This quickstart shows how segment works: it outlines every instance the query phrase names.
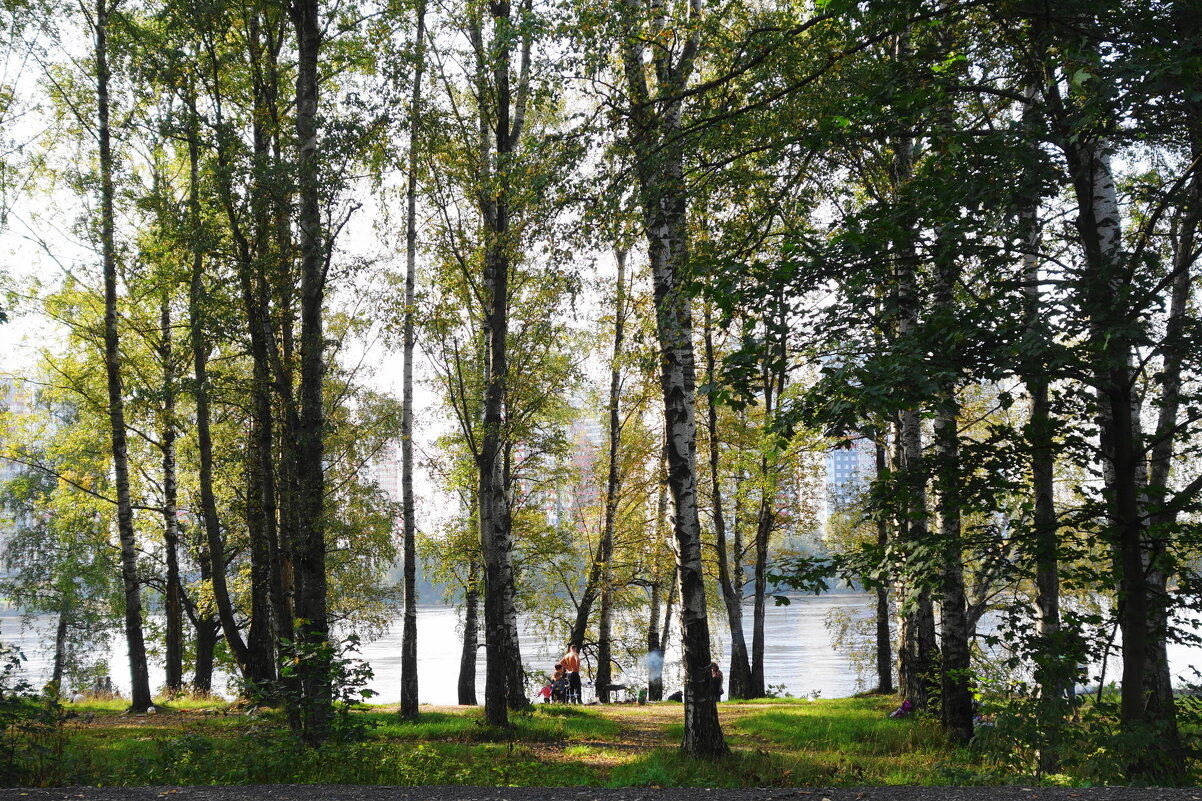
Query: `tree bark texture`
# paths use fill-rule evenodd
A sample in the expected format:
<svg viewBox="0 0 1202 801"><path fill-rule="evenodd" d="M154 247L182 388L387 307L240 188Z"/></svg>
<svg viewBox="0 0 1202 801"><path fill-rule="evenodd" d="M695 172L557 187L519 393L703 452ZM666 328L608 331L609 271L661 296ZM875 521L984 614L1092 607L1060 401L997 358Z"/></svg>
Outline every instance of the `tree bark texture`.
<svg viewBox="0 0 1202 801"><path fill-rule="evenodd" d="M940 627L942 656L940 663L942 727L953 742L959 745L967 745L974 735L971 652L971 630L968 618L964 573L964 539L962 529L962 509L965 501L961 460L959 422L960 417L959 382L961 355L954 345L934 358L942 361L935 406L934 439L936 462L934 474L938 511L941 572ZM960 281L961 242L950 226L937 226L933 264L934 282L931 320L936 323L945 319L950 324L958 315L956 290ZM951 107L943 106L939 109L935 147L941 149L940 137L954 130ZM941 42L941 50L952 52L947 42Z"/></svg>
<svg viewBox="0 0 1202 801"><path fill-rule="evenodd" d="M477 461L479 477L479 518L484 569L484 618L486 659L485 716L491 726L508 726L508 709L527 706L517 631L511 516L504 477L505 407L508 377L509 274L512 249L510 221L512 157L521 135L524 86L520 82L516 93L511 88L512 49L518 40L510 15L511 5L505 0L489 4L492 21L492 36L486 48L480 19L473 19L471 32L477 61L480 167L482 184L490 189L479 196L484 228L484 252L482 345L485 356L483 428ZM529 58L527 47L523 49L522 73Z"/></svg>
<svg viewBox="0 0 1202 801"><path fill-rule="evenodd" d="M169 693L179 692L183 686L183 604L179 562L179 533L176 455L176 382L172 341L172 321L168 291L164 289L160 307L160 336L159 355L163 368L163 426L161 435L163 490L164 544L166 566L165 585L165 647L164 651L165 685Z"/></svg>
<svg viewBox="0 0 1202 801"><path fill-rule="evenodd" d="M877 675L877 693L890 694L894 692L892 654L892 635L890 623L891 616L888 589L889 577L883 575L876 590L875 650ZM889 525L886 515L878 513L876 517L877 543L880 552L884 554L889 544ZM884 476L887 469L887 456L883 430L875 443L875 454L876 476Z"/></svg>
<svg viewBox="0 0 1202 801"><path fill-rule="evenodd" d="M137 545L130 491L117 304L118 298L113 175L115 159L112 151L109 115L109 72L107 37L110 10L106 0L96 0L94 23L95 73L97 97L97 131L101 180L100 192L101 242L104 283L104 328L105 362L117 507L117 525L120 542L122 580L124 592L124 621L131 678L131 709L142 710L151 705L147 658L142 625L141 584L137 574Z"/></svg>
<svg viewBox="0 0 1202 801"><path fill-rule="evenodd" d="M328 255L320 212L321 188L318 175L318 106L319 102L318 61L323 36L318 0L292 0L291 11L297 41L296 98L297 186L296 226L299 236L300 266L300 426L297 432L296 465L298 525L293 551L296 594L297 641L311 648L326 647L329 634L326 574L323 387L325 368L323 311ZM298 670L302 688L301 735L310 744L322 743L328 735L332 708L327 659L302 660Z"/></svg>
<svg viewBox="0 0 1202 801"><path fill-rule="evenodd" d="M279 86L267 76L276 77L266 64L270 62L272 49L259 12L250 11L247 40L250 61L257 66L254 84L252 133L254 168L251 190L252 242L246 242L239 226L235 228L239 252L238 267L239 281L250 341L252 362L251 421L246 473L247 487L246 518L251 549L251 613L247 644L247 679L263 687L276 680L276 642L292 638L291 615L279 587L281 549L278 540L274 430L269 357L271 317L266 283L266 263L282 256L272 252L271 193L267 175L272 164L271 141L276 132L275 98Z"/></svg>
<svg viewBox="0 0 1202 801"><path fill-rule="evenodd" d="M425 62L425 27L426 3L421 0L416 11L414 68L413 85L410 99L408 173L406 195L406 257L405 302L403 329L403 384L401 432L402 468L401 484L402 496L402 527L404 578L404 614L401 651L401 694L399 714L405 718L416 718L418 711L416 549L415 501L413 483L413 362L415 346L415 299L417 232L417 178L421 93Z"/></svg>
<svg viewBox="0 0 1202 801"><path fill-rule="evenodd" d="M1121 218L1110 163L1109 147L1103 140L1089 143L1069 143L1068 154L1078 206L1077 226L1085 253L1080 301L1090 322L1104 483L1106 488L1108 520L1118 569L1123 665L1120 715L1124 727L1135 732L1144 723L1157 721L1176 729L1171 698L1163 699L1146 695L1147 664L1153 636L1150 626L1149 579L1145 557L1146 532L1143 518L1147 478L1140 404L1133 381L1133 344L1125 331L1129 325L1122 303L1124 283L1121 250Z"/></svg>
<svg viewBox="0 0 1202 801"><path fill-rule="evenodd" d="M707 423L709 438L709 464L713 518L719 585L726 610L731 641L731 650L728 676L728 698L732 700L755 697L751 690L751 667L743 628L743 583L732 580L720 472L720 455L721 445L719 437L717 405L715 394L711 392L707 396ZM704 331L706 370L706 383L714 386L716 361L714 347L711 314L707 306L704 321ZM741 553L737 548L734 554L735 560L741 560Z"/></svg>
<svg viewBox="0 0 1202 801"><path fill-rule="evenodd" d="M940 535L943 554L941 613L940 619L942 656L940 666L942 686L941 707L943 727L955 744L966 745L973 737L973 705L970 650L971 632L968 625L964 582L963 539L961 527L960 470L958 422L959 404L951 397L945 397L935 424L936 449L939 460L938 470Z"/></svg>
<svg viewBox="0 0 1202 801"><path fill-rule="evenodd" d="M245 669L248 653L235 617L227 586L225 548L221 533L213 484L213 455L207 366L210 345L204 333L205 327L203 316L206 295L203 283L203 253L199 247L193 251L190 285L189 319L194 378L194 396L199 457L198 480L201 499L200 523L205 533L205 547L209 560L209 576L220 623L231 654L240 668Z"/></svg>
<svg viewBox="0 0 1202 801"><path fill-rule="evenodd" d="M69 625L71 615L69 595L65 593L60 604L54 642L54 653L52 667L51 682L61 691L63 678L67 656Z"/></svg>
<svg viewBox="0 0 1202 801"><path fill-rule="evenodd" d="M187 607L195 632L192 688L195 693L206 693L211 691L215 651L220 623L209 614L203 614L190 602ZM204 542L204 536L197 531L193 548L199 568L199 575L202 582L208 582L211 577L211 565Z"/></svg>
<svg viewBox="0 0 1202 801"><path fill-rule="evenodd" d="M760 496L758 506L754 544L755 561L754 566L753 627L749 695L754 698L765 697L767 693L764 664L768 556L771 537L776 528L778 520L776 466L767 455L768 445L765 441L761 446L765 450L760 459ZM762 392L764 413L763 436L769 438L777 403L785 385L785 355L786 347L783 330L777 325L765 321L766 326L776 329L777 341L772 343L773 354L764 358ZM768 366L777 361L778 370Z"/></svg>
<svg viewBox="0 0 1202 801"><path fill-rule="evenodd" d="M620 450L621 436L620 406L621 384L621 368L625 315L626 249L619 247L615 253L617 268L613 349L610 376L610 391L608 403L608 463L603 526L601 540L601 585L598 630L598 659L595 680L598 700L602 703L610 703L609 687L612 683L612 645L611 641L613 584L612 559L618 502L621 490Z"/></svg>
<svg viewBox="0 0 1202 801"><path fill-rule="evenodd" d="M473 557L469 564L469 572L464 604L463 635L457 691L459 705L477 705L476 684L476 672L479 622L478 618L479 596L479 569L477 560Z"/></svg>
<svg viewBox="0 0 1202 801"><path fill-rule="evenodd" d="M693 756L712 757L728 753L711 687L709 638L697 497L695 395L695 372L691 305L685 282L688 267L687 192L683 173L682 110L681 91L690 83L701 34L695 28L675 63L667 50L654 51L657 96L653 100L643 63L642 4L634 0L622 0L620 8L626 28L622 57L628 93L632 143L652 277L668 457L668 481L673 502L685 672L683 752ZM690 19L696 24L701 13L701 0L690 0ZM651 27L660 29L666 21L662 16L652 18ZM663 7L655 7L651 14L663 14Z"/></svg>
<svg viewBox="0 0 1202 801"><path fill-rule="evenodd" d="M910 562L929 544L930 536L927 498L929 469L923 458L922 414L918 408L908 408L898 414L897 451L899 458L893 474L899 478L898 541L896 550L901 556L904 572L909 572ZM938 652L932 603L929 590L921 585L924 577L904 575L898 577L907 590L900 600L903 618L899 631L898 672L902 693L919 710L927 710L935 681L935 658ZM916 334L920 322L917 282L917 255L914 243L916 220L902 219L894 248L894 288L897 309L895 327L898 340L903 341ZM902 135L892 140L891 183L896 193L913 178L914 140ZM895 41L896 58L901 61L908 57L908 34L902 33Z"/></svg>
<svg viewBox="0 0 1202 801"><path fill-rule="evenodd" d="M655 565L650 596L650 621L648 629L648 700L659 701L663 699L663 662L671 626L671 615L676 589L676 568L674 563L670 580L665 584L659 570L658 544L671 540L671 535L668 523L668 492L665 448L661 463L656 519L656 543L651 556ZM669 589L661 626L660 609L661 599L665 586Z"/></svg>
<svg viewBox="0 0 1202 801"><path fill-rule="evenodd" d="M1026 230L1023 263L1025 333L1029 363L1020 366L1020 374L1027 389L1029 414L1025 433L1030 455L1033 533L1031 549L1035 564L1037 631L1033 648L1041 656L1036 661L1034 676L1039 696L1040 720L1038 768L1043 775L1059 772L1059 745L1062 722L1068 710L1066 694L1071 690L1073 674L1082 655L1074 652L1061 627L1059 559L1059 525L1054 503L1054 469L1056 452L1046 351L1051 339L1044 317L1040 277L1041 232L1038 217L1038 195L1032 197L1032 206L1021 215L1020 224ZM1033 83L1026 93L1031 100L1036 96Z"/></svg>
<svg viewBox="0 0 1202 801"><path fill-rule="evenodd" d="M899 639L897 669L899 686L902 696L919 709L927 709L933 688L935 659L938 653L933 608L929 591L914 585L914 579L905 574L903 561L903 574L898 576L901 619L898 634ZM916 412L902 412L897 423L894 475L901 478L902 507L897 510L895 529L899 534L895 547L905 561L910 558L916 545L927 540L925 478L918 467L908 471L906 466L914 457L915 449L921 459L921 440L920 421Z"/></svg>

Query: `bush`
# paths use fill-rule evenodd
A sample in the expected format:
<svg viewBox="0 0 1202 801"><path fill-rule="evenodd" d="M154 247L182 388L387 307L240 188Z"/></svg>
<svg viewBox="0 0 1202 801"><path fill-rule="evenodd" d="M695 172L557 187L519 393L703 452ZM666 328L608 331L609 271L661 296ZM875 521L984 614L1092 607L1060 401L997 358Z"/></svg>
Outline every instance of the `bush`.
<svg viewBox="0 0 1202 801"><path fill-rule="evenodd" d="M19 675L24 656L20 650L0 642L0 786L44 786L61 783L65 740L64 725L65 714L58 696L58 687L51 683L41 692L35 692L25 679Z"/></svg>

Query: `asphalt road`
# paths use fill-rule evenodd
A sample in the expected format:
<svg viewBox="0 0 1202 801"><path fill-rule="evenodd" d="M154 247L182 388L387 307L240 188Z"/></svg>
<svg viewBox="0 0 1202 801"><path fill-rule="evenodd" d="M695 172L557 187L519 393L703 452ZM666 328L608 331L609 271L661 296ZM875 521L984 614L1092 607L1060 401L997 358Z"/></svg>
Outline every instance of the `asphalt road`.
<svg viewBox="0 0 1202 801"><path fill-rule="evenodd" d="M1202 801L1202 788L1142 788L938 787L786 788L728 790L703 788L507 788L451 786L397 787L338 785L267 785L228 787L158 787L112 788L72 787L43 789L29 788L0 788L0 801L264 801L544 801L749 801L1027 801L1031 799L1073 801Z"/></svg>

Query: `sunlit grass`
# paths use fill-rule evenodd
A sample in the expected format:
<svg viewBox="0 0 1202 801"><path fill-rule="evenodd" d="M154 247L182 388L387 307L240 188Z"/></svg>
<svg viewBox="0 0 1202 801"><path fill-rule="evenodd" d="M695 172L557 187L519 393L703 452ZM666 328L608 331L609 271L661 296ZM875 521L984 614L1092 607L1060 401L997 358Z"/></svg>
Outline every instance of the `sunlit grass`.
<svg viewBox="0 0 1202 801"><path fill-rule="evenodd" d="M890 719L888 713L896 701L880 698L855 698L801 703L740 716L728 727L735 741L748 741L770 750L776 757L789 783L853 785L860 784L939 784L947 782L940 767L949 760L969 758L950 748L937 723L921 718Z"/></svg>
<svg viewBox="0 0 1202 801"><path fill-rule="evenodd" d="M648 747L681 741L683 726L680 705L614 708L543 705L510 716L511 728L488 727L478 706L454 710L423 709L415 720L405 721L387 707L372 707L349 715L360 733L353 741L333 742L318 749L305 748L292 737L280 710L261 709L249 714L224 704L167 707L158 715L126 715L123 701L87 702L70 707L95 718L70 722L64 777L70 782L111 785L300 783L521 785L528 786L603 785L707 786L711 787L946 783L948 762L967 765L970 755L949 748L935 723L920 719L892 720L886 717L894 702L879 697L820 701L777 699L759 703L725 702L718 709L733 754L718 761L688 759L676 747Z"/></svg>
<svg viewBox="0 0 1202 801"><path fill-rule="evenodd" d="M500 730L487 726L481 708L470 708L458 713L421 712L415 721L405 721L395 714L378 712L363 713L362 719L370 728L372 739L481 741L504 742L545 742L603 738L616 736L621 728L619 724L592 710L558 705L540 705L525 713L510 713L511 730Z"/></svg>

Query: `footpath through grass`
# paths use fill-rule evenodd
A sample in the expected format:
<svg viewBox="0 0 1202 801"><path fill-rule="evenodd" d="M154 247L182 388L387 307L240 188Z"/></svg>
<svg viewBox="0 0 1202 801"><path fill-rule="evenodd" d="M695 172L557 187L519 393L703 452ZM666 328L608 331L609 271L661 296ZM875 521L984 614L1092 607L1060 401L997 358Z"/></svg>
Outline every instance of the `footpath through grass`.
<svg viewBox="0 0 1202 801"><path fill-rule="evenodd" d="M530 713L513 715L514 729L503 731L485 726L479 708L423 707L417 722L402 722L391 707L368 707L348 719L359 728L358 738L309 750L294 741L278 712L271 710L238 711L221 703L181 703L159 708L155 715L121 715L118 702L79 704L62 732L60 767L44 781L63 784L118 785L183 785L271 783L450 784L501 786L694 786L727 787L820 785L945 784L971 766L972 754L949 748L933 722L918 719L890 720L886 715L895 702L877 697L819 701L792 700L720 704L720 717L733 753L728 759L709 762L685 758L678 751L683 726L680 704L620 705L601 707L536 706Z"/></svg>

